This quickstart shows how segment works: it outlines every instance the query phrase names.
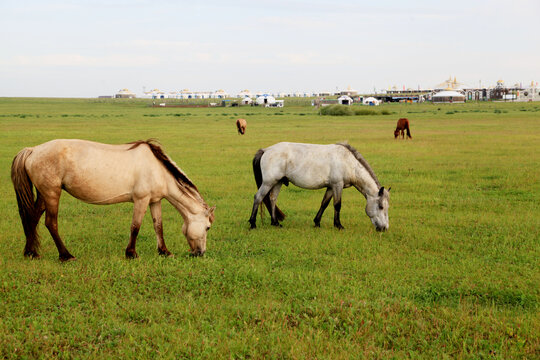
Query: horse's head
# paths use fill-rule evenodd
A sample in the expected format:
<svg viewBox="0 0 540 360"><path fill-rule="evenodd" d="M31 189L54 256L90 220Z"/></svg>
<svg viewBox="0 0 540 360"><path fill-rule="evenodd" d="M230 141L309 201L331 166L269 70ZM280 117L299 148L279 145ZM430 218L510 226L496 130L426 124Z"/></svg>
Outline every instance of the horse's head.
<svg viewBox="0 0 540 360"><path fill-rule="evenodd" d="M397 138L399 135L399 130L395 130L394 133L395 138Z"/></svg>
<svg viewBox="0 0 540 360"><path fill-rule="evenodd" d="M367 198L366 213L370 218L377 231L386 231L389 227L388 211L389 205L389 194L390 188L386 191L384 187L381 187L377 195L373 196L368 195Z"/></svg>
<svg viewBox="0 0 540 360"><path fill-rule="evenodd" d="M190 247L192 256L203 256L206 250L206 245L207 233L211 226L214 220L214 215L215 205L214 207L206 209L199 214L186 218L182 227L182 231L186 238Z"/></svg>

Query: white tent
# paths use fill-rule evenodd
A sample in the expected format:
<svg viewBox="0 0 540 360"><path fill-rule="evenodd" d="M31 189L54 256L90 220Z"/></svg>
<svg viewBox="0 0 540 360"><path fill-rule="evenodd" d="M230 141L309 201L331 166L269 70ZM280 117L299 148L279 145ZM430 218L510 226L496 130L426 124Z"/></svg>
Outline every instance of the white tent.
<svg viewBox="0 0 540 360"><path fill-rule="evenodd" d="M238 98L251 97L252 97L252 95L250 91L246 89L247 90L243 90L239 93L237 95Z"/></svg>
<svg viewBox="0 0 540 360"><path fill-rule="evenodd" d="M434 103L454 103L456 102L461 103L465 102L465 95L464 95L460 92L448 90L450 91L443 91L439 92L432 96L432 99Z"/></svg>
<svg viewBox="0 0 540 360"><path fill-rule="evenodd" d="M252 104L253 100L251 98L247 97L246 97L242 99L241 102L242 105L248 105Z"/></svg>
<svg viewBox="0 0 540 360"><path fill-rule="evenodd" d="M256 101L257 105L261 105L265 106L273 104L276 102L276 99L272 96L264 94L266 95L257 96Z"/></svg>
<svg viewBox="0 0 540 360"><path fill-rule="evenodd" d="M349 96L345 95L342 96L338 98L338 103L344 105L351 105L353 101Z"/></svg>
<svg viewBox="0 0 540 360"><path fill-rule="evenodd" d="M372 97L368 97L368 98L363 99L363 105L378 106L379 106L381 101L376 99L377 98Z"/></svg>
<svg viewBox="0 0 540 360"><path fill-rule="evenodd" d="M117 94L116 93L115 98L135 98L136 96L135 94L128 89L124 88L124 89L119 90Z"/></svg>

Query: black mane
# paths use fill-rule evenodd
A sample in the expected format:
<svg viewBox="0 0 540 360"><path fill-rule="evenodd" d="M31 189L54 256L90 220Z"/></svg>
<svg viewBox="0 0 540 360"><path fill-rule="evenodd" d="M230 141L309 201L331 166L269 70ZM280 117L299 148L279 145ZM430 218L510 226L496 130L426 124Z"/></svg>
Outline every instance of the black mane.
<svg viewBox="0 0 540 360"><path fill-rule="evenodd" d="M378 188L381 188L381 185L377 177L368 163L360 153L353 147L350 144L346 143L339 143L336 145L340 145L344 147L350 151L353 155L361 164L371 176L375 182Z"/></svg>
<svg viewBox="0 0 540 360"><path fill-rule="evenodd" d="M141 140L130 143L128 143L133 145L127 150L133 149L142 144L147 144L154 155L165 167L178 182L192 188L198 192L198 190L195 185L169 157L163 150L159 144L155 139L149 139L145 141Z"/></svg>

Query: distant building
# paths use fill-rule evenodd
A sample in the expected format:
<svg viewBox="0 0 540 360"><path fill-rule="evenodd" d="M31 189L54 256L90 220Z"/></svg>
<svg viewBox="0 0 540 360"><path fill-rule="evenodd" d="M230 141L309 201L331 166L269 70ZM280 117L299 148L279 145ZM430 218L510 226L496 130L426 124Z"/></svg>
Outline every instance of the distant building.
<svg viewBox="0 0 540 360"><path fill-rule="evenodd" d="M135 93L134 93L129 90L125 88L118 91L118 92L115 96L115 98L136 98L136 97Z"/></svg>
<svg viewBox="0 0 540 360"><path fill-rule="evenodd" d="M471 88L464 83L458 82L456 77L454 77L453 81L451 77L450 76L449 79L444 81L440 84L436 85L435 90L444 90L448 91L455 90L465 90Z"/></svg>
<svg viewBox="0 0 540 360"><path fill-rule="evenodd" d="M342 95L336 100L338 100L338 104L345 105L352 105L353 101L354 100L350 97L346 95Z"/></svg>
<svg viewBox="0 0 540 360"><path fill-rule="evenodd" d="M255 101L257 105L265 106L269 106L276 103L276 99L273 96L264 94L259 96L258 96Z"/></svg>
<svg viewBox="0 0 540 360"><path fill-rule="evenodd" d="M251 98L253 97L250 91L246 89L247 90L243 90L238 93L236 97L240 98L244 98L247 97Z"/></svg>
<svg viewBox="0 0 540 360"><path fill-rule="evenodd" d="M224 91L225 90L220 89L220 90L215 91L212 95L213 98L222 99L229 97L229 94Z"/></svg>
<svg viewBox="0 0 540 360"><path fill-rule="evenodd" d="M529 87L517 92L517 100L520 101L540 101L540 88L538 87L538 83L531 82L531 83Z"/></svg>
<svg viewBox="0 0 540 360"><path fill-rule="evenodd" d="M449 90L444 90L446 91L441 91L433 95L432 98L433 103L461 103L465 102L465 95L464 95L460 92Z"/></svg>
<svg viewBox="0 0 540 360"><path fill-rule="evenodd" d="M364 104L362 105L375 106L379 106L381 102L381 100L379 100L373 97L367 97L369 98L364 98L362 102Z"/></svg>
<svg viewBox="0 0 540 360"><path fill-rule="evenodd" d="M146 98L157 99L163 99L166 97L165 92L162 91L156 88L157 89L153 89L144 93L144 97Z"/></svg>
<svg viewBox="0 0 540 360"><path fill-rule="evenodd" d="M339 95L352 96L356 96L358 93L358 91L350 88L352 87L349 85L346 90L342 90L337 94Z"/></svg>

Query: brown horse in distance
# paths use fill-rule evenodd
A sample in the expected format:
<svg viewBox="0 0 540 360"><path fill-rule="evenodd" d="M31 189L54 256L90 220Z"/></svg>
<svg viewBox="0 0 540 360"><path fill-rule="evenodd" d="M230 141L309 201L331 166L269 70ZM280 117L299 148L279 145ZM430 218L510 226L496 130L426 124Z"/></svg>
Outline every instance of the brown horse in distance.
<svg viewBox="0 0 540 360"><path fill-rule="evenodd" d="M401 132L402 139L403 138L405 138L405 134L404 132L406 129L407 137L412 139L409 126L409 120L406 118L400 118L397 123L397 125L396 129L394 132L395 139L396 137L397 139Z"/></svg>
<svg viewBox="0 0 540 360"><path fill-rule="evenodd" d="M246 133L245 132L247 125L247 121L244 119L237 119L236 124L238 131L238 133L242 135Z"/></svg>

